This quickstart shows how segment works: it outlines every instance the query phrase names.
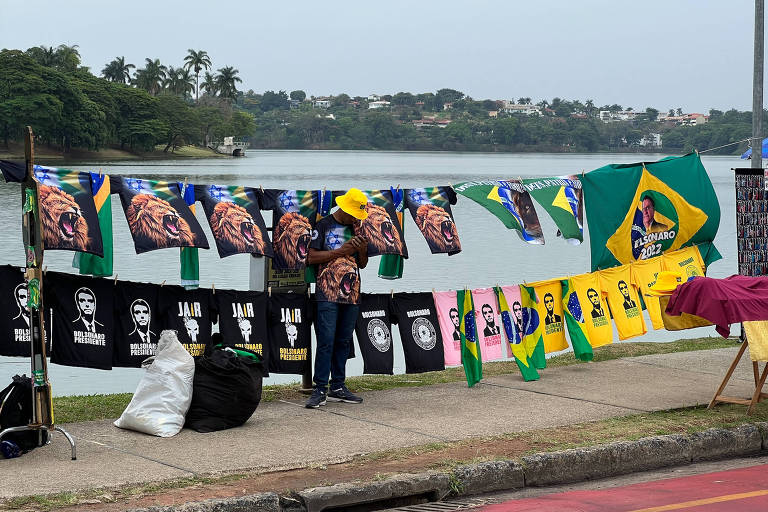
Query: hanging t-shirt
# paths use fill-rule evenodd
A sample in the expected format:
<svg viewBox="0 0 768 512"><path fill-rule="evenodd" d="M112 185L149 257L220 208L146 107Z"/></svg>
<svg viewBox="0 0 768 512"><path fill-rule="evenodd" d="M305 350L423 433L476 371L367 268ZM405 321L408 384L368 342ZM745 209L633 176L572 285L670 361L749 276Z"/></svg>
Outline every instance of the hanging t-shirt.
<svg viewBox="0 0 768 512"><path fill-rule="evenodd" d="M689 280L694 277L705 275L705 268L698 246L691 246L669 253L665 253L661 256L662 270L672 271L681 273L684 280Z"/></svg>
<svg viewBox="0 0 768 512"><path fill-rule="evenodd" d="M312 228L316 221L318 206L316 191L296 190L284 190L268 189L262 193L262 210L273 210L273 233L272 240L274 255L272 263L276 269L287 270L297 270L305 267L312 234Z"/></svg>
<svg viewBox="0 0 768 512"><path fill-rule="evenodd" d="M406 373L417 373L444 370L444 351L441 333L438 327L438 321L432 294L427 292L419 293L395 293L392 303L394 321L398 324L405 357Z"/></svg>
<svg viewBox="0 0 768 512"><path fill-rule="evenodd" d="M425 238L433 254L441 253L456 254L462 250L456 227L452 214L450 206L456 203L457 196L452 187L445 187L439 186L426 188L408 189L405 195L405 203L411 214L415 223Z"/></svg>
<svg viewBox="0 0 768 512"><path fill-rule="evenodd" d="M265 223L260 211L257 190L249 187L218 185L195 185L195 198L201 202L213 234L219 254L223 258L234 254L247 253L272 256L272 244L268 237Z"/></svg>
<svg viewBox="0 0 768 512"><path fill-rule="evenodd" d="M160 333L160 322L158 305L159 285L119 281L113 286L114 298L114 317L116 322L114 363L114 367L140 367L143 360L155 354Z"/></svg>
<svg viewBox="0 0 768 512"><path fill-rule="evenodd" d="M219 331L223 335L225 344L233 344L237 347L248 349L260 355L264 361L268 361L267 297L266 292L250 291L216 290L212 296L217 308Z"/></svg>
<svg viewBox="0 0 768 512"><path fill-rule="evenodd" d="M355 327L355 331L363 361L363 374L393 374L393 350L391 330L392 324L390 298L390 294L362 294L359 312Z"/></svg>
<svg viewBox="0 0 768 512"><path fill-rule="evenodd" d="M562 286L559 279L555 280L545 281L532 284L538 299L537 308L542 327L542 336L544 344L545 353L549 353L566 349L569 347L565 337L565 322L563 318L562 297Z"/></svg>
<svg viewBox="0 0 768 512"><path fill-rule="evenodd" d="M212 324L216 322L218 313L217 308L210 289L202 289L186 290L182 287L165 285L161 287L159 294L159 308L161 312L161 329L172 329L176 331L179 340L188 352L194 357L200 357L204 354L206 347L210 342L212 329Z"/></svg>
<svg viewBox="0 0 768 512"><path fill-rule="evenodd" d="M647 295L646 292L655 284L657 276L662 267L662 258L658 257L654 257L646 260L641 260L631 263L632 284L639 290L647 310L652 323L653 329L664 329L659 297Z"/></svg>
<svg viewBox="0 0 768 512"><path fill-rule="evenodd" d="M330 302L352 304L358 304L360 293L360 277L356 255L335 258L327 263L318 265L316 292L316 301L321 302ZM317 222L310 247L317 250L328 251L339 249L342 245L353 237L353 226L338 223L331 214Z"/></svg>
<svg viewBox="0 0 768 512"><path fill-rule="evenodd" d="M368 199L367 211L369 215L360 224L355 226L355 234L363 236L368 242L367 252L369 257L387 254L401 255L407 259L408 255L404 237L395 206L392 199L392 192L388 190L373 190L364 192Z"/></svg>
<svg viewBox="0 0 768 512"><path fill-rule="evenodd" d="M268 300L268 337L269 371L282 374L304 374L308 367L309 355L311 348L311 302L305 294L297 293L273 293Z"/></svg>
<svg viewBox="0 0 768 512"><path fill-rule="evenodd" d="M589 273L571 277L571 281L581 305L591 346L594 348L608 344L613 343L613 328L610 321L610 313L606 304L598 273Z"/></svg>
<svg viewBox="0 0 768 512"><path fill-rule="evenodd" d="M472 296L475 307L475 314L478 336L480 342L482 358L483 362L499 360L503 358L506 354L507 350L503 341L501 318L498 308L495 292L492 288L479 289L472 290Z"/></svg>
<svg viewBox="0 0 768 512"><path fill-rule="evenodd" d="M456 291L448 291L438 292L434 291L433 296L443 341L444 355L444 362L446 366L457 366L461 365L461 340L459 328L460 324L460 319L457 304L457 295Z"/></svg>
<svg viewBox="0 0 768 512"><path fill-rule="evenodd" d="M632 283L630 266L629 264L599 271L600 281L603 292L607 298L607 302L614 319L620 340L626 339L647 333L644 319L639 306L639 298L635 288Z"/></svg>
<svg viewBox="0 0 768 512"><path fill-rule="evenodd" d="M5 306L0 316L0 356L17 356L30 357L30 311L27 306L28 293L24 275L21 268L2 264L0 268L0 298Z"/></svg>
<svg viewBox="0 0 768 512"><path fill-rule="evenodd" d="M113 318L114 296L114 285L112 280L47 272L44 288L44 306L53 310L51 325L52 341L51 363L63 365L110 370L112 368L114 329Z"/></svg>

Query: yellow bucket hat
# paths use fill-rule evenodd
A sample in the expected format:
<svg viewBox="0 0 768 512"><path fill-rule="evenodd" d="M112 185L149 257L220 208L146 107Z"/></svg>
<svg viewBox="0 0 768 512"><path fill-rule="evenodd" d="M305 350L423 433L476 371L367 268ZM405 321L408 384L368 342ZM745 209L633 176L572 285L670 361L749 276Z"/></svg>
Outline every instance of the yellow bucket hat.
<svg viewBox="0 0 768 512"><path fill-rule="evenodd" d="M367 209L368 199L366 195L360 190L356 188L351 188L343 195L336 198L336 203L340 208L343 211L360 220L366 219L368 215Z"/></svg>
<svg viewBox="0 0 768 512"><path fill-rule="evenodd" d="M656 282L648 290L647 295L654 296L664 296L672 294L677 287L685 282L682 275L678 272L670 271L662 271L657 276Z"/></svg>

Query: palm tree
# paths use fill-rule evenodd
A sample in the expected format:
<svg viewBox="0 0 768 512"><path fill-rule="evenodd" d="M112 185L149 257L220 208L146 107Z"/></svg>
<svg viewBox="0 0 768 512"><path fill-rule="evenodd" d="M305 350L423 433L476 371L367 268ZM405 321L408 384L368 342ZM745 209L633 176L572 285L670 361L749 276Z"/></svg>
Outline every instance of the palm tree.
<svg viewBox="0 0 768 512"><path fill-rule="evenodd" d="M211 73L206 72L204 76L204 81L202 87L208 95L213 96L217 93L217 86L215 77Z"/></svg>
<svg viewBox="0 0 768 512"><path fill-rule="evenodd" d="M199 100L199 74L204 68L206 71L211 68L212 65L207 52L202 50L196 51L192 49L188 49L188 54L184 59L185 63L184 68L188 70L194 69L196 79L195 83L196 101Z"/></svg>
<svg viewBox="0 0 768 512"><path fill-rule="evenodd" d="M56 57L56 67L63 71L75 71L81 62L81 57L78 49L78 45L71 45L71 46L60 44L57 48L55 53Z"/></svg>
<svg viewBox="0 0 768 512"><path fill-rule="evenodd" d="M137 70L134 80L134 84L139 88L147 90L150 94L155 95L160 91L163 81L167 76L167 66L161 65L159 59L152 60L146 57L145 62L145 68Z"/></svg>
<svg viewBox="0 0 768 512"><path fill-rule="evenodd" d="M43 45L27 49L25 53L34 59L40 65L48 67L54 67L56 63L56 50L52 47L47 47Z"/></svg>
<svg viewBox="0 0 768 512"><path fill-rule="evenodd" d="M132 64L126 64L124 56L117 57L105 66L101 73L104 77L104 78L113 82L126 83L130 81L130 70L136 66Z"/></svg>
<svg viewBox="0 0 768 512"><path fill-rule="evenodd" d="M168 69L166 78L163 81L163 87L172 93L186 99L187 95L195 90L195 86L192 82L192 77L188 68L173 68L171 65Z"/></svg>
<svg viewBox="0 0 768 512"><path fill-rule="evenodd" d="M216 88L220 97L236 100L237 95L236 82L243 82L237 75L240 71L230 66L229 66L218 69L218 73L215 78Z"/></svg>

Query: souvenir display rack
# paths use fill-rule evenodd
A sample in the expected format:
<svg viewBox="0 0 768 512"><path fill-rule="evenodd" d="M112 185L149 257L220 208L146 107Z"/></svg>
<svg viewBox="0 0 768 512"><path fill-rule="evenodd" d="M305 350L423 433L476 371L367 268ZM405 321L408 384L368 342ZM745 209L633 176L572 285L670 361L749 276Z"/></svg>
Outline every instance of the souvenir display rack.
<svg viewBox="0 0 768 512"><path fill-rule="evenodd" d="M748 276L757 276L768 275L768 178L763 169L740 168L735 170L737 247L738 251L738 274Z"/></svg>

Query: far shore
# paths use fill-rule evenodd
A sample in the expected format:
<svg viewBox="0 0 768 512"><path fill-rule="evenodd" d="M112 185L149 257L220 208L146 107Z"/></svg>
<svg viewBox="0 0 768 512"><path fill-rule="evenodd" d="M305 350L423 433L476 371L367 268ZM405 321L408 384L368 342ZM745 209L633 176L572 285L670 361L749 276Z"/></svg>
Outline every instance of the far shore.
<svg viewBox="0 0 768 512"><path fill-rule="evenodd" d="M95 151L73 149L65 153L59 149L48 146L35 145L35 161L39 163L58 163L72 161L78 162L83 161L91 162L96 161L112 161L178 159L180 160L202 158L232 158L231 156L220 154L208 148L190 145L177 148L173 151L163 152L163 146L157 146L153 152L133 152L117 148L105 148ZM11 143L8 148L0 147L0 159L9 160L24 160L24 145Z"/></svg>

